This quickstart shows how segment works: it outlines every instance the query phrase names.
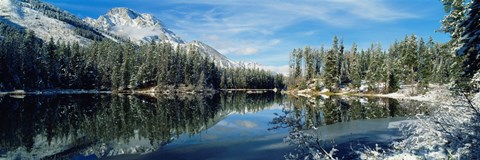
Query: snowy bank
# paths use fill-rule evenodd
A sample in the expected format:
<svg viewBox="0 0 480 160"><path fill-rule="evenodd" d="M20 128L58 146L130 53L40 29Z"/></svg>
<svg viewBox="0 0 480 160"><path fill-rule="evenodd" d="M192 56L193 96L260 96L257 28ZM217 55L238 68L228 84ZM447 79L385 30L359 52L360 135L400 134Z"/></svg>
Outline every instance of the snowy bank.
<svg viewBox="0 0 480 160"><path fill-rule="evenodd" d="M402 85L400 89L396 92L387 94L371 94L353 91L347 88L340 91L342 92L331 92L327 89L320 91L316 91L311 89L299 90L294 90L288 91L285 93L295 96L299 96L309 98L323 96L348 96L371 97L379 97L392 98L402 100L412 100L424 102L436 103L444 105L467 105L463 100L462 95L457 94L449 89L448 85L434 85L430 84L427 92L424 94L417 95L416 86L408 85Z"/></svg>
<svg viewBox="0 0 480 160"><path fill-rule="evenodd" d="M412 100L420 101L425 102L437 103L445 105L466 105L466 104L463 100L462 96L454 93L454 92L448 89L448 86L444 85L438 86L440 85L430 85L427 92L425 94L421 95L413 95L410 93L415 92L413 86L401 86L401 89L394 93L384 94L375 94L371 96L383 97L399 99Z"/></svg>
<svg viewBox="0 0 480 160"><path fill-rule="evenodd" d="M359 153L362 159L474 159L480 157L480 96L480 92L464 100L463 104L469 104L465 106L442 105L436 108L429 116L423 115L417 115L416 120L406 122L401 124L400 128L404 136L402 140L393 143L393 150L384 150L368 149Z"/></svg>

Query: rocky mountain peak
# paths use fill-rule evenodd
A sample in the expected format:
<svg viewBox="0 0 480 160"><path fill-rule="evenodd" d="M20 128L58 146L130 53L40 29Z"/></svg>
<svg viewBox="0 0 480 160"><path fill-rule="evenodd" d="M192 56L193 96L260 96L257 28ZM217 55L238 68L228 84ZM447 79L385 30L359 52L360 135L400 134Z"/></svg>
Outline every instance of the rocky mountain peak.
<svg viewBox="0 0 480 160"><path fill-rule="evenodd" d="M172 32L165 27L159 19L150 14L136 12L128 8L120 7L118 8L114 8L110 10L104 15L100 16L98 19L88 18L84 19L84 21L95 27L122 37L127 38L140 43L147 43L153 40L154 41L159 42L159 41L172 43L183 44L184 42Z"/></svg>
<svg viewBox="0 0 480 160"><path fill-rule="evenodd" d="M106 15L114 16L116 15L120 15L125 17L129 17L130 19L134 19L138 17L139 15L139 14L135 12L128 8L123 7L120 7L116 8L112 8L112 9L108 11Z"/></svg>

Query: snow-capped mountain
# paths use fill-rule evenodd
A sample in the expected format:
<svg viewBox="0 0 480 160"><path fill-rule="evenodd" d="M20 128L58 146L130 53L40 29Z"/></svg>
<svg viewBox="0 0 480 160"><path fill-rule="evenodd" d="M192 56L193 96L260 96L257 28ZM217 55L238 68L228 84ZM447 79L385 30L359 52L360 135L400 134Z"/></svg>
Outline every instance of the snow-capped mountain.
<svg viewBox="0 0 480 160"><path fill-rule="evenodd" d="M143 14L138 13L127 8L113 8L105 14L96 19L88 17L84 19L84 21L95 27L99 29L119 36L124 38L128 38L136 42L143 42L147 43L151 41L160 42L158 41L181 44L184 42L172 32L166 28L164 26L160 20L156 18L152 15L143 13Z"/></svg>
<svg viewBox="0 0 480 160"><path fill-rule="evenodd" d="M151 14L139 13L127 8L113 8L105 14L96 19L86 17L84 21L97 28L111 34L116 35L124 39L129 39L138 43L147 43L151 41L167 43L170 43L175 46L178 45L188 49L193 45L201 55L209 58L215 60L216 64L221 67L235 67L239 66L235 62L230 60L212 47L200 41L194 41L187 43L165 27L161 21Z"/></svg>
<svg viewBox="0 0 480 160"><path fill-rule="evenodd" d="M81 19L67 12L52 5L36 0L0 0L0 21L2 21L16 26L21 29L33 30L38 37L44 40L48 40L51 38L66 42L78 42L83 45L89 44L94 39L101 39L106 37L87 24L83 23Z"/></svg>

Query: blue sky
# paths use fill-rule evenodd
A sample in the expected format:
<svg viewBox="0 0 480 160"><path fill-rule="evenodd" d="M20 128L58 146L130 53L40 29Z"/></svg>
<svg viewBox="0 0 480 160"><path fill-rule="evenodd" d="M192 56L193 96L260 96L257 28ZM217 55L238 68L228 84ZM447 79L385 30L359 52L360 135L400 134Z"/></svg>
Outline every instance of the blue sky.
<svg viewBox="0 0 480 160"><path fill-rule="evenodd" d="M89 17L96 18L114 7L126 7L141 13L149 13L154 15L158 18L171 30L186 41L201 40L212 46L231 59L238 61L253 61L263 64L267 68L284 73L287 68L289 54L293 48L308 46L319 47L323 44L328 48L331 44L332 38L335 34L343 38L347 49L354 41L362 48L368 48L370 44L380 42L385 50L395 39L403 39L406 34L414 34L424 37L432 36L436 41L445 42L449 40L449 35L435 31L440 28L444 14L442 5L439 0L297 0L293 1L273 0L244 0L240 1L222 0L134 0L46 0L46 1L81 17Z"/></svg>

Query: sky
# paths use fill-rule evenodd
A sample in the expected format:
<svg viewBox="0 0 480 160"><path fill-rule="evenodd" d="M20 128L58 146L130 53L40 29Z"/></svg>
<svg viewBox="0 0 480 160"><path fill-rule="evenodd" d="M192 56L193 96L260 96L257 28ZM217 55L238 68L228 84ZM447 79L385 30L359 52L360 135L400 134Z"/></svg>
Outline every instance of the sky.
<svg viewBox="0 0 480 160"><path fill-rule="evenodd" d="M437 31L441 26L441 21L445 14L440 0L235 0L114 0L44 0L83 18L88 17L97 18L105 13L110 9L116 7L126 7L141 13L150 13L162 21L165 26L186 41L199 40L210 45L229 58L236 61L252 61L262 64L264 68L283 73L288 72L289 53L295 48L301 48L308 46L319 48L322 44L327 48L331 47L333 36L337 35L342 39L348 50L354 41L360 48L366 49L373 43L380 43L385 50L396 40L402 40L406 35L415 34L423 38L433 37L435 41L446 42L450 39L448 35Z"/></svg>

